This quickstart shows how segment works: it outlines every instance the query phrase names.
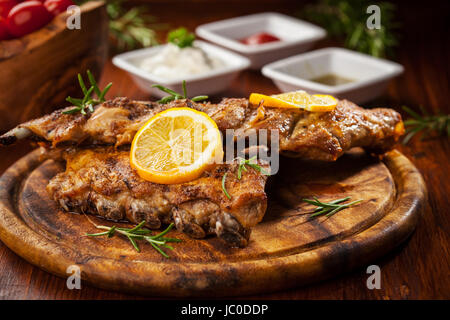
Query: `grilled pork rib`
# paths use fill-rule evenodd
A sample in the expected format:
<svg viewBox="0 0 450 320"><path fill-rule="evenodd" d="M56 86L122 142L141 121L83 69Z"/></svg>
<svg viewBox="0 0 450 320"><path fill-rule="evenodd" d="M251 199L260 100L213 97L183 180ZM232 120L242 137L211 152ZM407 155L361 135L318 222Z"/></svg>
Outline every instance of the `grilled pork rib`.
<svg viewBox="0 0 450 320"><path fill-rule="evenodd" d="M129 165L129 151L120 151L112 147L106 148L99 147L91 149L70 149L61 153L66 161L66 170L50 180L47 189L51 196L65 210L96 214L108 219L117 220L127 220L138 224L145 219L147 227L158 228L163 224L174 222L178 230L182 231L194 238L202 238L210 234L215 234L231 246L242 247L246 246L250 235L250 228L262 220L267 206L267 197L264 190L267 177L252 169L244 172L239 181L237 177L238 164L225 164L215 165L196 180L182 184L162 185L142 180ZM226 189L232 199L228 199L222 189L221 180L226 172Z"/></svg>
<svg viewBox="0 0 450 320"><path fill-rule="evenodd" d="M169 108L178 107L190 107L208 114L217 124L220 130L234 129L236 138L244 137L253 132L261 129L278 130L280 152L289 155L314 160L334 161L346 151L354 147L363 147L375 153L382 153L392 148L404 131L401 115L391 109L376 109L366 110L346 100L341 100L333 112L308 112L297 109L282 109L251 105L246 99L224 99L218 104L204 103L196 103L189 100L180 100L164 105L153 102L132 101L126 98L117 98L96 106L93 114L64 114L63 112L73 107L58 110L41 118L22 124L0 137L0 145L10 144L21 138L29 137L50 143L54 146L67 145L113 145L118 146L130 144L137 130L150 118L157 113Z"/></svg>
<svg viewBox="0 0 450 320"><path fill-rule="evenodd" d="M142 180L129 165L129 151L123 151L121 146L129 145L139 128L154 115L169 108L188 107L207 113L215 121L222 132L228 129L234 129L235 138L243 138L261 129L278 131L280 152L288 155L315 160L334 161L346 151L354 147L363 147L375 153L382 153L392 148L404 131L400 115L392 109L378 109L366 110L346 100L341 100L333 112L314 113L295 109L268 108L249 104L247 99L223 99L219 104L195 103L189 100L178 100L164 105L153 102L133 101L126 98L117 98L95 106L94 112L86 114L64 114L70 107L22 124L0 137L0 145L13 144L17 139L29 138L42 142L52 152L62 154L67 163L66 171L55 176L49 183L47 189L51 195L64 209L96 214L115 220L126 219L135 223L145 220L150 228L159 228L162 223L175 222L177 228L195 238L202 238L209 234L215 234L233 246L245 246L249 240L250 228L262 220L267 206L267 197L263 190L267 177L252 169L244 173L241 180L237 179L238 164L214 165L198 179L187 183L170 185L160 185ZM227 172L226 189L232 198L228 199L222 189L221 179Z"/></svg>

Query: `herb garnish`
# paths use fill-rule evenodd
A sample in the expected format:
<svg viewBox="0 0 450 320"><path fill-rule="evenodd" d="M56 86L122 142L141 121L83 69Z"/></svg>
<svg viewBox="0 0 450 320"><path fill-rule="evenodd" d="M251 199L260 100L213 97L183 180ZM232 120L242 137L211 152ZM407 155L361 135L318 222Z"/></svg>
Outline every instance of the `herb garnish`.
<svg viewBox="0 0 450 320"><path fill-rule="evenodd" d="M262 174L265 175L269 175L269 172L268 172L254 161L257 157L258 156L253 156L252 158L248 159L240 158L239 156L239 164L237 176L239 180L241 179L242 175L242 171L247 171L246 165L258 171Z"/></svg>
<svg viewBox="0 0 450 320"><path fill-rule="evenodd" d="M169 94L170 95L162 98L163 99L158 100L158 103L165 104L171 101L182 99L188 99L187 94L186 86L186 82L184 79L182 84L183 90L183 94L178 93L172 90L161 85L155 84L151 86ZM195 102L201 101L209 98L205 95L200 95L202 96L197 96L190 99L191 100Z"/></svg>
<svg viewBox="0 0 450 320"><path fill-rule="evenodd" d="M84 96L82 99L78 99L70 97L70 96L65 99L76 107L62 113L66 114L72 114L78 112L82 114L86 114L86 108L90 112L94 112L93 106L100 103L105 101L105 96L108 91L111 87L113 83L109 83L101 92L92 73L88 69L87 72L88 78L91 86L88 90L87 88L81 75L82 74L78 74L78 80ZM92 98L92 94L94 91L97 96L97 99Z"/></svg>
<svg viewBox="0 0 450 320"><path fill-rule="evenodd" d="M346 201L350 199L350 197L341 198L327 203L321 202L317 197L313 197L315 200L307 199L303 199L303 201L318 207L314 211L310 216L310 218L324 214L329 217L338 212L344 209L361 202L362 200L357 200L349 203L343 204L339 204Z"/></svg>
<svg viewBox="0 0 450 320"><path fill-rule="evenodd" d="M99 236L106 236L110 238L117 232L127 237L137 252L140 252L140 249L136 241L137 240L145 240L151 244L155 250L156 250L162 255L167 258L170 258L160 247L166 248L172 250L174 248L166 243L173 242L182 242L182 239L163 237L173 228L174 224L172 223L163 231L155 236L151 236L151 230L142 228L146 222L145 220L132 228L120 228L115 226L111 227L99 225L94 224L96 228L101 229L107 230L107 231L93 234L87 233L86 236L96 237Z"/></svg>
<svg viewBox="0 0 450 320"><path fill-rule="evenodd" d="M167 41L176 45L180 48L192 47L195 39L195 35L187 30L186 28L182 27L180 28L179 28L169 32L167 37Z"/></svg>
<svg viewBox="0 0 450 320"><path fill-rule="evenodd" d="M247 171L246 165L254 169L264 175L269 175L269 172L268 172L263 168L255 162L257 156L254 156L249 159L245 159L240 157L236 158L239 160L239 164L238 168L237 177L240 180L242 177L242 171L248 172ZM227 191L225 187L226 177L228 173L227 171L223 176L222 179L222 189L225 195L230 199L231 199L231 197Z"/></svg>
<svg viewBox="0 0 450 320"><path fill-rule="evenodd" d="M446 115L439 112L437 115L432 115L428 114L426 110L421 106L422 115L403 105L403 110L409 114L413 118L404 121L405 126L407 126L406 135L402 143L407 144L416 133L422 132L420 139L422 140L426 138L432 131L436 131L439 135L444 136L450 137L450 115L448 114Z"/></svg>

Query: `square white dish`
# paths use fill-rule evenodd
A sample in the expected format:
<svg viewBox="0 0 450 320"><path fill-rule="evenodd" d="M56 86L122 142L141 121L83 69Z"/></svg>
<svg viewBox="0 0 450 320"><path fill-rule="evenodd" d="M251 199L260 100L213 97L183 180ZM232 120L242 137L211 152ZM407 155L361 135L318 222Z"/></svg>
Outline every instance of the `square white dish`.
<svg viewBox="0 0 450 320"><path fill-rule="evenodd" d="M366 102L377 97L383 93L387 87L389 80L401 74L404 69L400 64L342 48L325 48L302 54L278 61L274 62L263 67L262 72L265 76L272 79L277 86L282 92L286 92L298 90L304 90L310 93L317 93L333 95L338 98L344 98L352 101L356 103L361 103ZM311 80L329 74L334 74L354 81L337 85L328 85L315 82Z"/></svg>
<svg viewBox="0 0 450 320"><path fill-rule="evenodd" d="M250 59L252 69L257 69L270 62L303 52L309 49L319 40L326 36L326 30L307 22L278 13L268 12L266 13L255 14L219 21L201 25L196 28L196 34L204 39L232 50ZM282 40L258 45L245 45L238 40L260 32L267 32L277 37Z"/></svg>
<svg viewBox="0 0 450 320"><path fill-rule="evenodd" d="M177 92L182 93L182 81L186 79L187 92L190 97L201 95L210 95L218 93L228 88L230 84L239 73L241 71L247 68L250 64L249 60L228 50L219 47L202 41L195 41L194 45L200 48L206 52L208 56L214 57L220 59L225 63L225 67L213 70L203 74L184 76L179 79L168 79L157 76L141 69L139 66L142 60L156 54L163 49L165 45L135 50L120 54L115 56L112 61L114 65L128 72L139 87L144 91L160 98L168 94L150 86L154 84L159 84L164 86Z"/></svg>

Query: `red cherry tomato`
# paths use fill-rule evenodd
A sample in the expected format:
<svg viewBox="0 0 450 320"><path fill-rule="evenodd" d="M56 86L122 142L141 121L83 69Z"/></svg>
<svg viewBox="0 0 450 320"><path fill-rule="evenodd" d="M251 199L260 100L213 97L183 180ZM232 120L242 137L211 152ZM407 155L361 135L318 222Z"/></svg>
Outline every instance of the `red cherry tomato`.
<svg viewBox="0 0 450 320"><path fill-rule="evenodd" d="M2 40L6 40L11 38L11 36L8 31L6 23L6 19L0 16L0 41Z"/></svg>
<svg viewBox="0 0 450 320"><path fill-rule="evenodd" d="M256 45L270 42L279 41L281 40L277 37L271 34L264 32L261 33L255 34L241 40L242 43L249 45Z"/></svg>
<svg viewBox="0 0 450 320"><path fill-rule="evenodd" d="M7 19L7 24L9 32L16 37L20 37L27 34L39 29L49 23L53 18L52 14L48 11L42 3L36 0L32 0L21 3L15 6L9 13Z"/></svg>
<svg viewBox="0 0 450 320"><path fill-rule="evenodd" d="M6 18L9 12L13 7L19 3L17 0L0 0L0 17L2 17Z"/></svg>
<svg viewBox="0 0 450 320"><path fill-rule="evenodd" d="M59 15L60 13L65 12L68 7L75 4L70 0L45 0L44 4L48 11L52 13L55 16Z"/></svg>

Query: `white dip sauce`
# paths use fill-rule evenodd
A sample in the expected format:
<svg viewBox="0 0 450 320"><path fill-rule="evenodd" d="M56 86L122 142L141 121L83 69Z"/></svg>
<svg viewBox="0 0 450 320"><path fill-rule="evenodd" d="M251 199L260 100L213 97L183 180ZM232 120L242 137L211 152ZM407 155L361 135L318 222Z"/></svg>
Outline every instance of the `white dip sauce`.
<svg viewBox="0 0 450 320"><path fill-rule="evenodd" d="M166 46L155 55L144 59L141 63L140 66L143 70L160 77L168 79L172 79L181 78L188 75L194 75L203 74L222 67L224 66L223 60L208 56L207 53L200 48L196 47L191 47L181 48L169 42Z"/></svg>

